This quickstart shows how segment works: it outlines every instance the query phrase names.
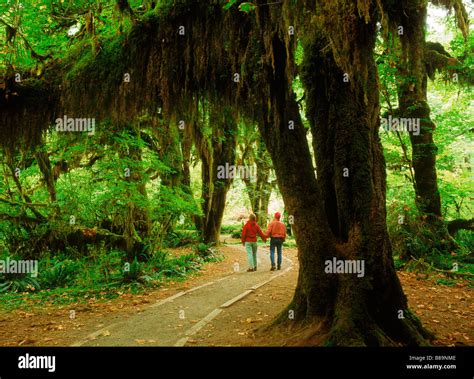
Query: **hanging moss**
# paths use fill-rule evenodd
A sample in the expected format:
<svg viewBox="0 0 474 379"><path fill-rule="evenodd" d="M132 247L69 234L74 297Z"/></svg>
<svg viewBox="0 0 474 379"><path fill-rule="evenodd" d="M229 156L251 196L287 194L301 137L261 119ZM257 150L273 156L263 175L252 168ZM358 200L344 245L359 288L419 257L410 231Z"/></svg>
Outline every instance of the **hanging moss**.
<svg viewBox="0 0 474 379"><path fill-rule="evenodd" d="M262 76L262 65L265 59L274 59L272 46L275 35L284 41L289 54L286 54L288 71L282 74L292 79L294 71L292 50L296 39L288 37L287 27L293 22L290 15L293 10L291 2L285 2L282 13L280 5L270 7L262 1L255 14L245 14L234 8L227 11L223 9L224 0L215 0L205 3L196 0L164 1L154 10L135 23L127 33L106 39L90 40L75 48L61 64L62 72L56 76L61 79L60 103L53 106L46 102L49 96L38 95L43 102L31 101L31 105L38 105L38 114L57 113L61 116L94 118L98 121L108 119L117 125L126 125L144 114L163 117L166 121L199 118L197 104L201 101L207 101L217 112L229 106L238 108L240 114L256 119L267 95L260 84L267 79ZM25 132L35 134L37 140L51 121L51 116L40 127L31 120L30 131ZM42 91L47 94L58 85L57 80L47 85L43 83ZM269 25L259 24L258 18L264 19L260 13L268 14L272 21ZM14 133L11 140L16 141ZM60 91L54 91L56 97Z"/></svg>
<svg viewBox="0 0 474 379"><path fill-rule="evenodd" d="M4 147L15 148L21 145L26 149L40 143L43 132L53 123L57 111L59 100L58 87L47 80L42 80L31 77L26 73L19 83L15 81L15 76L7 77L0 81L0 144Z"/></svg>
<svg viewBox="0 0 474 379"><path fill-rule="evenodd" d="M87 50L71 64L64 84L63 105L66 113L86 113L92 117L102 118L109 116L115 121L130 121L145 111L152 113L161 110L166 119L180 119L196 112L195 99L204 98L218 105L235 104L236 99L245 97L244 77L238 82L233 81L233 74L245 75L245 71L240 52L245 51L249 34L248 18L239 11L227 12L222 9L222 2L216 0L207 5L197 1L182 1L162 6L135 25L127 35L100 42L99 53L95 55ZM125 75L129 76L130 82L124 81Z"/></svg>
<svg viewBox="0 0 474 379"><path fill-rule="evenodd" d="M426 42L425 46L424 57L424 61L426 66L426 70L427 74L430 79L434 80L436 71L437 72L445 71L449 69L453 70L459 62L448 53L440 43Z"/></svg>

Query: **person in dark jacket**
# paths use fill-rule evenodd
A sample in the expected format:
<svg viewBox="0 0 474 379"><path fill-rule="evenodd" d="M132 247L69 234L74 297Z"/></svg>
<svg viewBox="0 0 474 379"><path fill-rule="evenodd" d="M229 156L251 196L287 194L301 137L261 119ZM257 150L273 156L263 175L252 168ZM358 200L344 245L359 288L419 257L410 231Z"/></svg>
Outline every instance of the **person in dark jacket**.
<svg viewBox="0 0 474 379"><path fill-rule="evenodd" d="M246 249L249 267L247 272L252 272L257 270L257 233L265 243L266 241L266 237L259 226L256 221L256 216L252 213L251 213L247 222L244 226L242 231L241 240Z"/></svg>

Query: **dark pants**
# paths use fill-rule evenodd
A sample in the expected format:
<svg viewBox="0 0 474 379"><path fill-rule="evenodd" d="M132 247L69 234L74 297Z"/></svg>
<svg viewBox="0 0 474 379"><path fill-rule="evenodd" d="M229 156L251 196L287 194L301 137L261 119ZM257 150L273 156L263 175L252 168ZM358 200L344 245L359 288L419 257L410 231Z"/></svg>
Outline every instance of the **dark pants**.
<svg viewBox="0 0 474 379"><path fill-rule="evenodd" d="M275 251L275 247L277 250L277 263L279 267L281 267L282 261L282 249L283 239L281 238L271 238L270 243L270 253L271 265L275 267L275 257L274 259Z"/></svg>

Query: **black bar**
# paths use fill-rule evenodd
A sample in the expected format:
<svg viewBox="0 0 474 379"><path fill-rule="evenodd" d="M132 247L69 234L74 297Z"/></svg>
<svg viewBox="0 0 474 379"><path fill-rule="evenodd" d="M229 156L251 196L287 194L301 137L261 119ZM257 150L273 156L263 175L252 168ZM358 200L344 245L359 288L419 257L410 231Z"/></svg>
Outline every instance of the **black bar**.
<svg viewBox="0 0 474 379"><path fill-rule="evenodd" d="M256 371L267 377L276 373L280 377L287 373L296 378L299 374L316 378L363 378L371 376L383 379L388 378L474 378L474 347L388 348L208 348L204 347L164 348L157 347L95 348L91 347L59 348L20 347L18 348L0 348L0 379L33 378L68 378L75 377L94 378L98 377L111 378L115 375L119 377L146 378L171 377L180 378L187 375L195 377L204 375L217 376L225 378L229 375L248 375L254 378ZM31 357L55 356L55 372L49 372L47 368L19 368L19 358L27 354ZM456 365L456 369L444 367L434 369L424 365ZM407 365L420 365L425 368L407 368Z"/></svg>

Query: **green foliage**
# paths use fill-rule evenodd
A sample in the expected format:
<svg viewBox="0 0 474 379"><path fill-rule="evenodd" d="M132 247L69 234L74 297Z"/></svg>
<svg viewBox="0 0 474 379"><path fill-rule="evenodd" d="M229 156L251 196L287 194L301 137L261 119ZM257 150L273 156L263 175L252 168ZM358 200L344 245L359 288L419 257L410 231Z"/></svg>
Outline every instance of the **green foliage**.
<svg viewBox="0 0 474 379"><path fill-rule="evenodd" d="M468 219L472 217L472 212L474 195L472 185L471 161L472 139L470 135L473 123L472 92L470 88L465 86L466 78L455 83L448 75L449 71L456 69L460 76L465 75L472 71L472 58L465 54L472 42L472 38L466 44L458 34L449 46L443 47L462 62L462 67L449 67L445 75L438 75L434 81L428 80L428 96L431 112L431 117L436 126L434 138L437 149L436 167L438 179L438 186L441 197L443 215L446 221L459 218ZM387 171L387 221L395 256L399 259L398 264L401 268L411 257L424 258L439 268L447 268L451 263L449 254L454 253L463 256L466 251L472 251L472 246L466 236L473 233L462 231L456 236L455 241L458 247L456 251L447 251L448 241L444 240L446 236L436 235L418 212L415 205L414 176L412 161L411 141L407 133L396 133L380 130L379 134L383 145ZM379 35L376 48L376 57L381 86L380 94L382 109L381 116L385 117L389 114L396 116L398 105L397 83L399 63L396 44L390 35L385 40ZM403 225L399 225L399 217L404 217Z"/></svg>
<svg viewBox="0 0 474 379"><path fill-rule="evenodd" d="M50 233L50 224L48 223L41 224L28 227L24 225L20 224L19 225L12 222L5 222L0 224L2 228L6 229L3 240L6 251L24 258L22 259L38 258L42 253L47 251L47 247L44 243L45 239Z"/></svg>
<svg viewBox="0 0 474 379"><path fill-rule="evenodd" d="M455 238L458 243L462 248L462 254L466 255L466 256L470 253L470 258L469 262L474 264L474 257L472 253L473 251L474 253L474 233L471 231L464 230L460 230L456 233ZM466 260L467 262L467 257Z"/></svg>
<svg viewBox="0 0 474 379"><path fill-rule="evenodd" d="M137 282L146 282L150 279L149 278L148 276L144 275L144 263L137 261L139 260L135 257L132 263L131 264L127 264L127 268L123 270L123 276L122 280L124 283Z"/></svg>
<svg viewBox="0 0 474 379"><path fill-rule="evenodd" d="M166 233L165 237L164 242L167 247L174 248L184 246L191 244L197 243L199 239L199 234L195 231L188 231L180 230L176 229L176 230Z"/></svg>
<svg viewBox="0 0 474 379"><path fill-rule="evenodd" d="M68 258L64 256L50 258L50 257L45 258L40 261L41 269L39 280L42 289L53 289L59 287L65 288L73 284L74 281L81 266L79 262Z"/></svg>
<svg viewBox="0 0 474 379"><path fill-rule="evenodd" d="M195 245L194 249L195 255L204 261L204 262L219 261L223 259L222 255L219 254L218 250L216 250L213 246L209 244L200 243L196 245Z"/></svg>
<svg viewBox="0 0 474 379"><path fill-rule="evenodd" d="M250 2L244 2L239 5L239 10L243 12L248 13L256 9L256 5Z"/></svg>
<svg viewBox="0 0 474 379"><path fill-rule="evenodd" d="M22 1L5 1L0 4L0 26L13 29L6 39L0 38L0 59L0 70L4 69L8 63L23 70L34 70L40 77L43 62L66 57L71 48L78 46L91 52L98 50L98 44L97 37L109 37L126 31L132 24L130 17L124 17L116 8L116 0L103 0L99 2L92 0L73 1L69 0L26 0ZM135 13L143 13L147 11L143 5L143 0L129 0L130 5ZM108 69L113 69L116 65L111 65Z"/></svg>
<svg viewBox="0 0 474 379"><path fill-rule="evenodd" d="M126 254L120 251L106 250L103 246L93 249L88 257L78 257L71 251L67 254L55 256L47 255L38 262L39 269L38 278L33 278L29 275L7 274L0 274L0 303L3 308L12 309L23 305L23 295L28 291L28 301L40 304L46 300L56 304L68 304L72 302L86 302L90 297L98 300L115 298L121 293L128 291L136 292L155 287L159 287L168 280L184 280L191 274L199 271L203 264L221 260L222 256L215 250L204 244L195 245L192 253L180 255L173 255L165 251L158 251L152 254L146 260L137 256L129 263Z"/></svg>
<svg viewBox="0 0 474 379"><path fill-rule="evenodd" d="M239 11L241 11L245 13L248 13L255 10L257 6L254 3L250 2L241 2L238 7ZM228 10L233 7L233 6L239 2L238 0L228 0L226 4L223 7L224 10Z"/></svg>
<svg viewBox="0 0 474 379"><path fill-rule="evenodd" d="M441 285L451 286L455 286L457 282L457 281L453 279L441 278L436 281L436 284Z"/></svg>
<svg viewBox="0 0 474 379"><path fill-rule="evenodd" d="M229 1L225 4L223 8L226 10L230 9L235 3L237 3L238 0L227 0Z"/></svg>
<svg viewBox="0 0 474 379"><path fill-rule="evenodd" d="M226 225L221 227L221 234L230 234L232 238L240 238L242 229L242 226L240 225Z"/></svg>
<svg viewBox="0 0 474 379"><path fill-rule="evenodd" d="M41 287L37 279L27 275L7 274L0 274L0 293L9 292L16 292L21 293L35 291L39 290Z"/></svg>

